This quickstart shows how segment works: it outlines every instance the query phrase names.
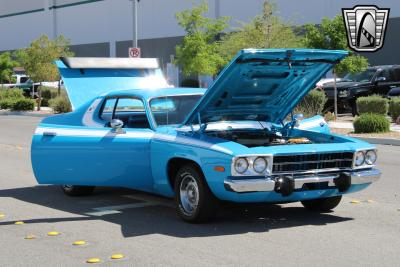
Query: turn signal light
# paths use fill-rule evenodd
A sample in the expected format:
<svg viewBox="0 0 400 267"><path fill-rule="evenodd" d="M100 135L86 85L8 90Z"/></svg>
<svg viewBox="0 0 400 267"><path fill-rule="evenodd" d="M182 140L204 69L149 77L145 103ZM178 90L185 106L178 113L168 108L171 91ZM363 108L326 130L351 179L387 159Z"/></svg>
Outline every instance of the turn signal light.
<svg viewBox="0 0 400 267"><path fill-rule="evenodd" d="M226 169L222 166L215 166L214 169L215 171L220 172L224 172L225 170Z"/></svg>

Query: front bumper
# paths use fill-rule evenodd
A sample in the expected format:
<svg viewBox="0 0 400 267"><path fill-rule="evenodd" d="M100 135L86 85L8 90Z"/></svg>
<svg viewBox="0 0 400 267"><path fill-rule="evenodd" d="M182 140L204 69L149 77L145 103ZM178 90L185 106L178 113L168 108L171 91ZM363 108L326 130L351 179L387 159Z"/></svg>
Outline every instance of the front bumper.
<svg viewBox="0 0 400 267"><path fill-rule="evenodd" d="M381 173L378 169L369 169L367 170L358 170L342 172L338 173L322 174L283 176L292 183L286 186L290 186L289 191L291 192L298 189L303 189L308 185L324 183L327 183L329 187L337 187L342 192L346 191L350 185L354 185L369 184L380 179ZM248 179L231 179L229 178L224 181L224 186L229 191L240 193L259 192L267 192L278 191L281 186L279 176L271 176L271 177Z"/></svg>

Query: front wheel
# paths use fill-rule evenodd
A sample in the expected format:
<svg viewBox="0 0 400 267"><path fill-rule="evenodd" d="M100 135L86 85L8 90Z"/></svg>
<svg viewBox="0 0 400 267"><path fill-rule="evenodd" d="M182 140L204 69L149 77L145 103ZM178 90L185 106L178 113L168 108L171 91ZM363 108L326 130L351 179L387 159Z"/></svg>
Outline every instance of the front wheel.
<svg viewBox="0 0 400 267"><path fill-rule="evenodd" d="M67 185L62 185L61 187L64 193L69 196L84 196L89 195L93 193L95 187L93 186L85 186Z"/></svg>
<svg viewBox="0 0 400 267"><path fill-rule="evenodd" d="M301 201L302 205L307 209L312 211L321 212L326 212L330 211L336 207L337 206L338 206L342 198L342 196L337 196L333 197L326 198L307 200Z"/></svg>
<svg viewBox="0 0 400 267"><path fill-rule="evenodd" d="M197 223L206 221L214 217L218 208L218 200L210 190L201 171L193 164L189 164L184 166L177 172L174 185L175 195L175 205L179 216L185 221L193 223Z"/></svg>

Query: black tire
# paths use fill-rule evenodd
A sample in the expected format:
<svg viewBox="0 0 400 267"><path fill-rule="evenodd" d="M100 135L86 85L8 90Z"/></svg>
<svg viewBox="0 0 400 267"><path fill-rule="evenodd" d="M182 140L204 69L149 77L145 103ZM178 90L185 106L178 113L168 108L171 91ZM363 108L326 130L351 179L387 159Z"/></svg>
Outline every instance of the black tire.
<svg viewBox="0 0 400 267"><path fill-rule="evenodd" d="M342 198L342 196L334 196L336 197L323 198L319 199L307 200L301 201L302 204L306 209L317 212L328 212L335 208L337 206L338 206Z"/></svg>
<svg viewBox="0 0 400 267"><path fill-rule="evenodd" d="M89 195L93 193L95 187L93 186L85 186L67 185L62 185L61 187L64 193L69 196L85 196Z"/></svg>
<svg viewBox="0 0 400 267"><path fill-rule="evenodd" d="M199 223L208 221L214 217L218 209L219 201L210 190L201 171L195 164L187 164L180 168L175 177L174 184L175 198L174 196L176 210L178 214L184 221L192 223ZM189 200L190 196L189 191L193 193L192 200L197 198L197 205L194 204ZM190 207L191 205L196 206L191 210L187 208L188 204ZM187 201L182 201L182 197L187 199ZM181 192L181 186L182 188L182 192L186 192L187 194ZM197 185L197 191L195 190Z"/></svg>

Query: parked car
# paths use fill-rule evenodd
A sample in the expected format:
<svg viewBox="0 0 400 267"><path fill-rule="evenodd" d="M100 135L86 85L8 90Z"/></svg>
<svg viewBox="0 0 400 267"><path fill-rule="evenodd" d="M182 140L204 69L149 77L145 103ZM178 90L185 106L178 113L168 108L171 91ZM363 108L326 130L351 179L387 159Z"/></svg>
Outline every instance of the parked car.
<svg viewBox="0 0 400 267"><path fill-rule="evenodd" d="M374 166L377 156L375 147L363 141L330 133L328 126L320 116L302 120L302 115L293 115L288 122L287 117L306 94L314 87L316 82L341 59L347 55L347 51L297 49L293 50L279 49L242 50L221 73L209 89L181 88L163 88L161 72L152 59L98 59L68 58L57 62L62 77L74 108L73 112L46 118L39 124L33 136L31 151L32 165L36 179L41 184L59 184L67 195L83 195L91 193L95 186L114 186L131 188L174 198L177 212L182 219L189 222L197 222L209 220L217 211L221 200L243 203L261 202L280 203L301 201L306 209L323 212L333 209L340 203L343 194L363 190L382 175Z"/></svg>
<svg viewBox="0 0 400 267"><path fill-rule="evenodd" d="M334 82L334 78L323 78L318 82L316 84L316 88L318 89L323 88L323 87L325 84ZM340 82L341 80L341 78L337 77L336 80L336 82Z"/></svg>
<svg viewBox="0 0 400 267"><path fill-rule="evenodd" d="M383 66L368 67L365 71L354 74L346 74L341 81L337 83L337 93L338 107L344 110L351 110L353 115L357 115L356 101L358 97L376 94L386 96L391 89L392 88L400 86L400 65L381 65ZM322 86L328 98L327 107L333 107L334 99L334 87L333 83L327 83Z"/></svg>
<svg viewBox="0 0 400 267"><path fill-rule="evenodd" d="M387 98L391 99L390 98L396 97L400 97L400 87L397 87L393 88L388 92L387 97Z"/></svg>
<svg viewBox="0 0 400 267"><path fill-rule="evenodd" d="M30 77L25 74L15 74L13 75L12 75L16 82L14 83L3 84L0 86L7 88L19 88L23 90L26 97L37 97L37 92L36 90L39 85L39 83L34 83L30 78Z"/></svg>

